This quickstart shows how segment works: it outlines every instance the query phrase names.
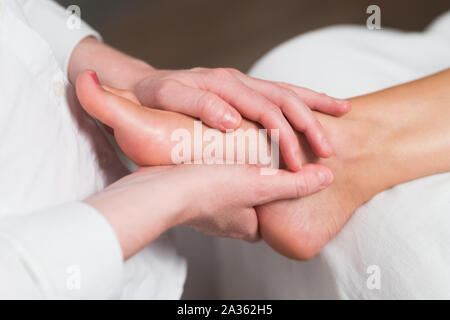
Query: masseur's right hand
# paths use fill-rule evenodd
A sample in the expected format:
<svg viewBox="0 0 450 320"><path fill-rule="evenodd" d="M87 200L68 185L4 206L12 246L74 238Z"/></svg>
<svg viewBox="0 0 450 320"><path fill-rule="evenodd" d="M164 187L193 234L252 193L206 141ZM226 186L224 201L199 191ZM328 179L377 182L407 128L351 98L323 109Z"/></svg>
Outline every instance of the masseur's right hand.
<svg viewBox="0 0 450 320"><path fill-rule="evenodd" d="M132 256L168 229L177 225L187 225L207 234L255 241L259 239L257 218L254 207L278 200L298 198L318 191L325 188L331 183L333 175L329 169L320 165L305 165L301 171L295 173L279 169L275 175L261 175L260 168L255 166L233 165L191 165L143 167L133 173L119 180L102 191L88 198L84 201L102 213L114 230L120 243L125 260Z"/></svg>

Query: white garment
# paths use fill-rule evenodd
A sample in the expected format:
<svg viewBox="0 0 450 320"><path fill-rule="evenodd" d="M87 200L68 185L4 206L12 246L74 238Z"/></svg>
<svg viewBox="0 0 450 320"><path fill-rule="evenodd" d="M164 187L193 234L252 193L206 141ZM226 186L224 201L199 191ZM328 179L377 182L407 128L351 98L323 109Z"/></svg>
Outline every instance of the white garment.
<svg viewBox="0 0 450 320"><path fill-rule="evenodd" d="M176 253L167 234L160 238L124 264L119 243L112 229L100 213L79 201L109 184L127 173L93 119L85 113L75 98L74 91L67 79L67 70L70 54L80 40L89 35L100 36L83 22L80 29L69 29L67 25L68 15L63 8L48 0L0 0L0 250L0 298L161 298L176 299L181 295L186 271L185 262Z"/></svg>
<svg viewBox="0 0 450 320"><path fill-rule="evenodd" d="M308 262L293 261L280 256L263 243L253 244L224 239L216 239L211 252L217 259L211 279L217 298L307 299L318 298L344 299L351 298L371 299L420 298L450 298L450 172L417 180L397 186L378 195L359 209L335 239L328 244L319 256ZM258 62L250 72L252 76L292 83L343 98L363 94L415 79L450 67L450 12L433 23L424 33L410 33L385 29L371 31L363 27L351 26L341 26L326 28L299 36L276 48ZM190 266L199 259L194 251L189 257ZM187 291L198 297L203 295L188 286ZM204 254L200 266L211 259L210 255ZM380 289L376 289L378 270L380 277Z"/></svg>

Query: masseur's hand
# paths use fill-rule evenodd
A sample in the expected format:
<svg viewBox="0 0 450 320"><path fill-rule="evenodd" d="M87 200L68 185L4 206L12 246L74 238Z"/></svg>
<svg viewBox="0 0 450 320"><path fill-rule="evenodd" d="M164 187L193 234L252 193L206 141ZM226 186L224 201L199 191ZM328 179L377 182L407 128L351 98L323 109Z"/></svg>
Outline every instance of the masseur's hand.
<svg viewBox="0 0 450 320"><path fill-rule="evenodd" d="M78 44L72 54L69 65L69 79L73 84L82 71L88 69L95 70L99 75L102 84L117 88L133 91L142 105L179 112L199 118L211 127L222 130L238 128L242 116L259 123L267 129L279 129L280 150L287 166L295 172L301 168L300 147L293 129L305 134L315 154L321 157L327 157L332 154L332 150L319 123L313 116L310 109L337 116L344 114L350 110L349 102L329 97L304 88L282 83L271 82L253 78L233 69L214 69L198 68L174 71L155 69L146 63L126 55L92 38L86 38Z"/></svg>
<svg viewBox="0 0 450 320"><path fill-rule="evenodd" d="M152 70L135 84L133 90L142 105L183 113L200 119L211 127L224 131L228 129L236 129L240 126L241 116L259 123L267 129L279 129L280 145L280 151L288 167L292 170L298 171L301 166L300 149L294 129L305 134L307 139L316 155L320 157L329 157L332 153L331 147L320 124L312 114L311 109L338 116L350 111L350 106L347 101L335 99L310 90L292 85L262 80L250 77L234 69L226 68L209 69L205 68L195 68L188 70Z"/></svg>
<svg viewBox="0 0 450 320"><path fill-rule="evenodd" d="M254 207L277 200L299 198L323 189L331 183L333 176L329 169L320 165L305 165L300 172L294 173L280 169L275 175L261 175L259 167L238 165L227 166L223 165L214 166L208 165L180 165L174 166L142 167L135 172L121 179L100 192L84 201L102 213L112 226L122 247L124 258L128 258L140 250L170 227L181 224L193 227L200 231L213 235L237 238L253 241L259 239L258 222Z"/></svg>

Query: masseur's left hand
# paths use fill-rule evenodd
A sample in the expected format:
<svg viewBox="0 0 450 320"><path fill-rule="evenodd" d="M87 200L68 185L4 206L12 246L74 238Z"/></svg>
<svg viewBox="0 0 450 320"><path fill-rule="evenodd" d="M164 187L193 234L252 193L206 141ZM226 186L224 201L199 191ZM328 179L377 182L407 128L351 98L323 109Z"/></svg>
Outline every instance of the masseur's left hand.
<svg viewBox="0 0 450 320"><path fill-rule="evenodd" d="M139 60L134 59L115 50L92 38L87 38L79 44L72 55L69 66L69 77L73 84L79 73L86 69L96 70L104 84L133 91L142 105L178 112L199 118L211 127L222 130L238 128L241 120L241 115L260 124L267 129L279 129L280 151L287 166L294 171L301 169L300 148L294 129L304 133L315 154L320 157L330 157L332 151L321 125L314 117L311 110L315 110L337 116L344 114L350 110L349 102L329 97L307 89L288 84L273 82L252 78L234 69L220 68L216 69L198 68L187 70L157 70Z"/></svg>
<svg viewBox="0 0 450 320"><path fill-rule="evenodd" d="M241 116L259 123L267 129L279 129L280 149L287 166L294 171L301 168L300 149L294 129L304 133L317 156L328 157L333 153L331 147L320 124L312 114L311 109L337 115L345 113L349 106L346 102L340 101L304 88L252 78L235 69L225 68L208 69L204 68L194 68L187 70L151 70L147 75L137 82L133 90L142 105L161 108L165 110L179 112L199 118L211 127L224 131L228 129L236 129L240 126Z"/></svg>

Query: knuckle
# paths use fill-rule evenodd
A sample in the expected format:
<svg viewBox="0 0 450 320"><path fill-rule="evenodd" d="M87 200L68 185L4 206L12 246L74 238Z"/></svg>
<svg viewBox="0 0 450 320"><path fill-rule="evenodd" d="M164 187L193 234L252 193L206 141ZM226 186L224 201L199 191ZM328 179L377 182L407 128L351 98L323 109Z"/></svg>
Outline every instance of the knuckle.
<svg viewBox="0 0 450 320"><path fill-rule="evenodd" d="M238 70L234 68L225 68L225 70L226 70L231 74L240 74L242 73Z"/></svg>
<svg viewBox="0 0 450 320"><path fill-rule="evenodd" d="M299 108L305 108L309 109L302 99L291 89L289 88L282 88L283 92L283 99L287 102L292 104Z"/></svg>
<svg viewBox="0 0 450 320"><path fill-rule="evenodd" d="M288 88L281 88L283 95L282 93L282 98L286 101L290 103L297 103L299 100L295 92L292 90Z"/></svg>
<svg viewBox="0 0 450 320"><path fill-rule="evenodd" d="M300 175L296 181L296 192L297 198L305 196L309 194L310 192L310 185L308 180L304 175Z"/></svg>
<svg viewBox="0 0 450 320"><path fill-rule="evenodd" d="M199 116L202 117L208 117L212 114L214 114L214 106L216 102L216 101L215 97L211 94L207 92L203 92L199 97L197 101L197 105L199 112Z"/></svg>
<svg viewBox="0 0 450 320"><path fill-rule="evenodd" d="M283 115L283 114L280 108L276 105L271 103L267 103L266 106L267 112L272 116L276 116L278 117Z"/></svg>
<svg viewBox="0 0 450 320"><path fill-rule="evenodd" d="M171 92L176 85L178 83L174 80L170 79L164 79L160 81L159 81L155 88L154 98L157 103L162 102L166 100L168 95L172 94L172 92Z"/></svg>
<svg viewBox="0 0 450 320"><path fill-rule="evenodd" d="M243 215L245 215L242 219L244 222L240 231L240 238L247 241L252 242L254 242L258 240L259 236L258 227L258 223L257 218L253 210L248 210L243 213Z"/></svg>
<svg viewBox="0 0 450 320"><path fill-rule="evenodd" d="M252 188L252 197L256 200L264 203L269 199L273 198L274 193L274 189L273 180L271 179L257 179L254 183L250 184L250 188ZM260 174L260 169L258 169L258 173L254 173L256 174Z"/></svg>
<svg viewBox="0 0 450 320"><path fill-rule="evenodd" d="M285 94L286 103L290 105L297 114L302 118L313 118L313 114L311 110L302 99L301 99L294 93L290 92Z"/></svg>
<svg viewBox="0 0 450 320"><path fill-rule="evenodd" d="M254 191L254 197L259 200L263 201L271 196L272 191L270 189L270 185L268 185L264 184L264 185L260 186L262 185L255 186ZM260 183L262 184L264 183Z"/></svg>
<svg viewBox="0 0 450 320"><path fill-rule="evenodd" d="M305 118L301 118L303 119L297 119L297 121L295 123L295 129L300 132L301 132L305 133L303 132L307 131L307 122Z"/></svg>
<svg viewBox="0 0 450 320"><path fill-rule="evenodd" d="M307 129L305 123L302 121L298 121L298 123L296 125L296 130L300 132L305 132Z"/></svg>
<svg viewBox="0 0 450 320"><path fill-rule="evenodd" d="M241 175L247 177L249 182L255 181L255 182L259 179L255 179L255 177L258 177L260 172L260 168L258 166L254 165L248 165L244 166L239 166L236 168L240 170L237 171L238 174L243 174ZM263 185L261 184L255 183L254 189L258 190L258 186L259 187L263 189Z"/></svg>
<svg viewBox="0 0 450 320"><path fill-rule="evenodd" d="M229 79L232 75L232 73L228 70L230 69L224 68L214 68L216 69L212 69L211 72L213 76L223 79Z"/></svg>
<svg viewBox="0 0 450 320"><path fill-rule="evenodd" d="M323 128L320 122L315 118L313 118L311 122L310 126L312 130L318 130L319 132L323 132Z"/></svg>
<svg viewBox="0 0 450 320"><path fill-rule="evenodd" d="M262 109L260 113L257 121L265 121L280 120L284 118L284 116L282 112L279 107L273 104L269 103L265 105L263 111Z"/></svg>
<svg viewBox="0 0 450 320"><path fill-rule="evenodd" d="M312 120L306 119L303 123L303 124L302 128L297 128L298 131L302 132L306 135L308 139L320 139L323 134L322 128L319 121L313 118Z"/></svg>
<svg viewBox="0 0 450 320"><path fill-rule="evenodd" d="M298 96L291 90L282 88L281 91L280 98L282 105L280 106L284 106L292 110L300 110L301 108L305 108L306 106L302 100L298 98Z"/></svg>

